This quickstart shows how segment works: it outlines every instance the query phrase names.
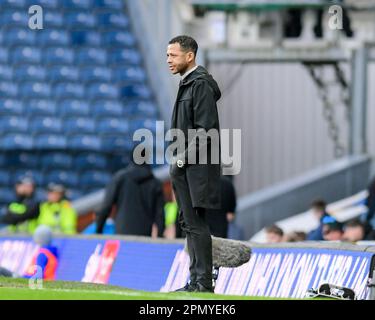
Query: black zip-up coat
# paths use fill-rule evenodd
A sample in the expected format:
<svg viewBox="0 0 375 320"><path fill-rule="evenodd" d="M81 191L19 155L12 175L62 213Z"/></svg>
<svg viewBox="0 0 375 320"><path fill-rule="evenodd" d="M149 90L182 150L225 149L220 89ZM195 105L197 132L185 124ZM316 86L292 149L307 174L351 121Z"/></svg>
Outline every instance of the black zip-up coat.
<svg viewBox="0 0 375 320"><path fill-rule="evenodd" d="M177 155L177 159L183 160L185 164L184 168L180 169L175 164L171 165L170 170L171 177L173 183L173 177L185 174L189 188L193 206L194 208L221 209L220 192L221 159L220 150L220 131L219 120L216 102L220 99L221 93L217 83L204 67L200 66L185 78L180 84L172 117L171 129L179 129L183 131L185 138L184 152ZM207 139L207 144L199 144L194 142L195 138L189 140L188 129L195 129L203 134L198 134L199 138L204 137L207 132L212 129L216 130L218 139ZM198 164L199 154L202 149L207 148L207 164ZM189 153L195 143L197 164L189 164ZM211 157L211 152L213 148L217 155L216 159Z"/></svg>

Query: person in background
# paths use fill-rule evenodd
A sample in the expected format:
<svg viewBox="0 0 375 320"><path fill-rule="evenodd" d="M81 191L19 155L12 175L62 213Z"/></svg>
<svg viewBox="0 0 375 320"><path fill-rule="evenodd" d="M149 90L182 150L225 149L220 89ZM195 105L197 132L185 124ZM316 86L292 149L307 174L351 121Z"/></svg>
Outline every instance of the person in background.
<svg viewBox="0 0 375 320"><path fill-rule="evenodd" d="M370 184L368 188L368 197L366 198L365 205L367 206L368 210L368 211L365 217L365 221L371 225L372 229L375 229L375 178Z"/></svg>
<svg viewBox="0 0 375 320"><path fill-rule="evenodd" d="M326 202L322 200L317 200L312 203L311 208L312 212L315 217L319 222L319 226L315 229L311 231L307 234L306 240L313 241L319 241L324 240L322 229L323 229L323 222L322 222L325 217L329 215L326 210Z"/></svg>
<svg viewBox="0 0 375 320"><path fill-rule="evenodd" d="M306 240L306 234L305 232L295 231L290 233L285 236L285 241L288 242L302 242Z"/></svg>
<svg viewBox="0 0 375 320"><path fill-rule="evenodd" d="M266 227L265 230L266 238L266 242L271 244L274 243L280 243L284 241L284 233L282 229L276 225L271 225L273 226Z"/></svg>
<svg viewBox="0 0 375 320"><path fill-rule="evenodd" d="M34 276L46 280L55 280L57 267L58 267L58 248L52 245L52 233L50 228L46 226L39 226L35 231L33 238L34 242L40 246L37 253L33 258L25 273L24 278L30 278ZM38 273L41 272L41 274Z"/></svg>
<svg viewBox="0 0 375 320"><path fill-rule="evenodd" d="M169 182L168 188L169 193L168 191L169 198L165 204L164 208L165 216L165 226L164 237L167 239L174 239L177 237L177 233L178 231L181 235L181 229L179 228L178 230L178 223L177 219L178 215L178 209L179 211L178 205L176 201L174 193L171 187L171 185Z"/></svg>
<svg viewBox="0 0 375 320"><path fill-rule="evenodd" d="M53 232L65 234L69 235L76 234L77 224L77 214L75 210L65 196L66 190L63 185L51 183L47 188L47 201L41 203L39 208L40 213L38 219L38 225L44 225L50 227Z"/></svg>
<svg viewBox="0 0 375 320"><path fill-rule="evenodd" d="M353 242L364 241L362 240L368 241L375 240L375 236L374 232L370 226L366 223L362 222L358 219L353 219L344 225L344 228L343 241Z"/></svg>
<svg viewBox="0 0 375 320"><path fill-rule="evenodd" d="M28 233L32 234L35 230L37 226L37 220L39 213L39 203L35 200L34 196L35 188L35 182L31 177L27 176L23 176L16 182L15 186L15 190L16 198L13 202L9 204L4 215L0 217L0 224L9 225L8 231L12 233L16 232L19 233Z"/></svg>
<svg viewBox="0 0 375 320"><path fill-rule="evenodd" d="M325 216L322 221L323 225L322 229L323 235L323 239L326 241L341 241L343 237L343 227L341 223L336 220L336 219L330 216Z"/></svg>

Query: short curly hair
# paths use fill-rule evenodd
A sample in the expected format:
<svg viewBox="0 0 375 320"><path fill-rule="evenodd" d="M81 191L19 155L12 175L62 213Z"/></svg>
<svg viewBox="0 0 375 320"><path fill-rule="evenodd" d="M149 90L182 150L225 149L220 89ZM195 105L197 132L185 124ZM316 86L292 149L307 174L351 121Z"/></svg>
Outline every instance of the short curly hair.
<svg viewBox="0 0 375 320"><path fill-rule="evenodd" d="M196 57L198 50L198 45L196 41L192 37L184 35L180 35L180 36L175 37L169 41L169 44L172 44L179 43L183 51L187 52L192 51Z"/></svg>

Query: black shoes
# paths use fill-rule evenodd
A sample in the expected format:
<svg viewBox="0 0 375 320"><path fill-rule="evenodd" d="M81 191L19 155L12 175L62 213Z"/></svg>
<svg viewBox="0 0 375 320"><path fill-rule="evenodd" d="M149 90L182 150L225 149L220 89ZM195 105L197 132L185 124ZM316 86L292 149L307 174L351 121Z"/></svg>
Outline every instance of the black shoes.
<svg viewBox="0 0 375 320"><path fill-rule="evenodd" d="M192 283L187 283L184 287L176 290L173 292L195 292L196 288L196 284Z"/></svg>
<svg viewBox="0 0 375 320"><path fill-rule="evenodd" d="M195 291L193 292L209 293L214 293L214 288L212 286L208 288L208 287L205 286L200 283L197 283L196 286Z"/></svg>

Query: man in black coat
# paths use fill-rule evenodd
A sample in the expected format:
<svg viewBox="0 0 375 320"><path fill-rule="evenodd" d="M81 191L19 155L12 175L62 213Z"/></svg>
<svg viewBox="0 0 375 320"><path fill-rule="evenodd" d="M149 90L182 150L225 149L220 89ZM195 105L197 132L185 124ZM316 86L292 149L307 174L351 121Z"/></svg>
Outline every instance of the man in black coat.
<svg viewBox="0 0 375 320"><path fill-rule="evenodd" d="M221 169L220 164L220 135L219 120L216 102L220 99L221 93L216 81L202 66L197 66L195 62L198 46L195 40L187 36L179 36L170 41L167 51L167 62L171 72L182 76L172 117L171 132L183 133L183 139L179 139L177 133L172 144L176 144L177 149L174 155L170 169L171 179L177 202L180 208L179 219L181 226L187 237L187 244L190 260L190 281L181 291L213 292L212 283L212 243L210 231L205 219L206 209L221 209L220 184Z"/></svg>
<svg viewBox="0 0 375 320"><path fill-rule="evenodd" d="M116 234L146 236L152 236L153 225L157 226L157 236L162 238L164 230L164 197L161 182L154 177L150 166L146 164L142 165L131 163L128 167L117 172L107 187L104 202L101 209L97 214L97 220L96 233L102 233L105 222L112 211L114 205L116 209L115 224Z"/></svg>

